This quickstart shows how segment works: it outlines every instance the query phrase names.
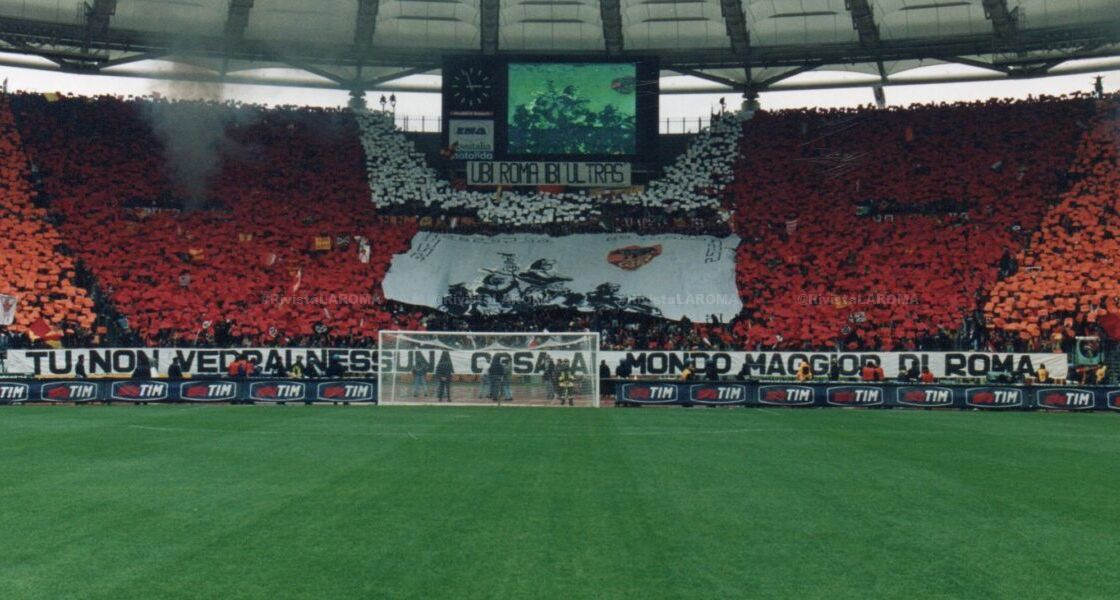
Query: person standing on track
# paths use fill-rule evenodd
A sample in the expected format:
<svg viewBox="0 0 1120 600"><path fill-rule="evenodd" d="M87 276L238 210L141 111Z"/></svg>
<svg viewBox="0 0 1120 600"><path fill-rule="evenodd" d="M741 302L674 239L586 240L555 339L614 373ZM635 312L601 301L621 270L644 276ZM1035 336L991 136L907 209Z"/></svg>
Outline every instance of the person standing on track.
<svg viewBox="0 0 1120 600"><path fill-rule="evenodd" d="M435 376L438 383L437 394L437 401L442 402L451 402L451 384L454 371L449 354L445 352L442 355L435 369Z"/></svg>
<svg viewBox="0 0 1120 600"><path fill-rule="evenodd" d="M476 395L477 400L489 396L489 389L490 385L489 370L482 372L479 376L479 383Z"/></svg>
<svg viewBox="0 0 1120 600"><path fill-rule="evenodd" d="M543 381L546 392L546 401L551 402L557 395L556 379L557 371L556 365L551 356L545 353L544 357L545 365L543 373Z"/></svg>
<svg viewBox="0 0 1120 600"><path fill-rule="evenodd" d="M426 398L429 392L427 380L427 374L431 371L428 363L418 352L414 356L413 364L411 370L412 378L412 395L414 399Z"/></svg>
<svg viewBox="0 0 1120 600"><path fill-rule="evenodd" d="M505 373L503 364L499 358L495 357L491 361L487 375L489 380L489 397L492 402L500 402L502 397Z"/></svg>
<svg viewBox="0 0 1120 600"><path fill-rule="evenodd" d="M558 369L558 385L560 392L560 401L562 407L565 403L569 406L574 406L574 402L573 395L575 383L575 377L567 360L561 360Z"/></svg>
<svg viewBox="0 0 1120 600"><path fill-rule="evenodd" d="M508 402L513 402L512 385L512 380L513 368L510 359L503 359L503 365L505 374L502 388L504 400Z"/></svg>

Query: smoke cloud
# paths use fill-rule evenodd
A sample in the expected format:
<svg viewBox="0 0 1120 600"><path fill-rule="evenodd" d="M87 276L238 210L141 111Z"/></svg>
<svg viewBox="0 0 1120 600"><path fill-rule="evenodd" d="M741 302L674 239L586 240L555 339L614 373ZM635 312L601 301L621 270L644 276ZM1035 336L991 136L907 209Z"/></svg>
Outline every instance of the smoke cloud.
<svg viewBox="0 0 1120 600"><path fill-rule="evenodd" d="M221 165L223 150L232 146L233 142L227 138L227 128L232 122L245 120L249 112L221 104L224 99L223 84L215 82L172 81L159 82L154 90L166 99L145 104L144 114L157 137L163 144L165 152L165 168L177 195L182 195L184 210L196 210L206 206L212 181ZM176 64L172 71L189 71L189 67Z"/></svg>

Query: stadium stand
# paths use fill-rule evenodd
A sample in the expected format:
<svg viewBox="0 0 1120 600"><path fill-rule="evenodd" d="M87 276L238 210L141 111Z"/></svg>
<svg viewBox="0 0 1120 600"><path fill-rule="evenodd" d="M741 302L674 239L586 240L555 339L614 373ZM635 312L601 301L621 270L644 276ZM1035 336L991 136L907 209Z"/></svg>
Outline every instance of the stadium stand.
<svg viewBox="0 0 1120 600"><path fill-rule="evenodd" d="M40 169L62 232L143 343L285 344L327 340L342 343L365 334L375 339L378 328L413 322L409 314L390 314L380 298L380 281L393 254L404 250L415 229L414 219L379 217L369 206L358 138L350 133L356 129L348 113L311 109L233 109L251 113L230 127L220 170L214 175L209 207L185 212L167 176L163 150L142 115L142 103L112 98L67 98L48 103L42 95L16 97L31 156ZM368 264L361 262L361 236L370 244Z"/></svg>
<svg viewBox="0 0 1120 600"><path fill-rule="evenodd" d="M712 126L698 134L688 150L666 169L664 175L641 192L606 196L599 198L583 193L531 193L511 191L486 192L455 189L424 162L424 158L396 127L389 112L359 111L357 116L366 157L372 202L379 208L405 207L426 214L433 212L476 217L482 222L523 229L527 227L557 225L598 225L606 214L640 210L680 216L706 212L717 215L720 211L720 196L725 186L734 177L733 165L742 129L735 118L717 119Z"/></svg>
<svg viewBox="0 0 1120 600"><path fill-rule="evenodd" d="M213 110L231 113L206 207L182 211L184 192L170 177L167 153L144 112L165 101L15 95L12 101L24 139L62 236L89 270L134 341L152 344L371 344L379 329L602 330L604 347L673 349L746 348L1007 349L1025 342L1003 291L1026 275L1011 275L1011 264L1034 265L1021 251L1041 222L1052 230L1072 196L1044 221L1043 216L1068 185L1069 166L1096 107L1091 99L1046 99L877 110L760 112L751 121L719 118L645 191L604 200L576 194L466 192L444 182L385 115L378 112L212 105ZM393 254L404 251L415 230L445 226L449 217L459 217L459 232L610 230L712 233L712 223L727 222L744 240L738 251L738 284L746 309L731 323L667 323L624 314L574 315L558 310L468 323L382 300L379 286ZM1072 195L1092 184L1084 173L1102 160L1083 146ZM369 245L369 265L359 260L365 238ZM1097 123L1098 147L1110 132ZM999 300L983 310L994 285ZM989 333L985 317L1001 319ZM1114 183L1098 173L1099 186Z"/></svg>
<svg viewBox="0 0 1120 600"><path fill-rule="evenodd" d="M1101 109L1081 141L1071 173L1074 182L1058 204L1048 213L1026 249L1017 258L1017 271L995 285L985 310L992 328L1036 345L1047 340L1057 345L1078 335L1098 334L1097 323L1116 333L1114 321L1120 314L1120 265L1115 262L1120 246L1116 233L1120 227L1120 158L1116 141L1120 136L1120 117L1116 104L1102 104Z"/></svg>
<svg viewBox="0 0 1120 600"><path fill-rule="evenodd" d="M1001 256L1018 251L1041 220L1049 200L1059 195L1081 130L1078 126L1093 110L1092 100L1044 98L1035 101L923 106L904 110L802 111L760 115L747 124L737 181L732 186L737 231L745 239L739 250L739 283L746 310L733 329L745 347L927 349L955 344L978 347L988 342L975 314L997 278Z"/></svg>
<svg viewBox="0 0 1120 600"><path fill-rule="evenodd" d="M90 330L94 325L93 302L87 290L78 284L74 261L62 251L63 239L69 239L52 225L45 210L35 204L36 193L31 183L30 171L20 134L15 125L7 98L0 98L0 187L0 228L4 233L0 240L0 293L18 299L13 323L7 329L13 334L44 338L58 337L79 329Z"/></svg>

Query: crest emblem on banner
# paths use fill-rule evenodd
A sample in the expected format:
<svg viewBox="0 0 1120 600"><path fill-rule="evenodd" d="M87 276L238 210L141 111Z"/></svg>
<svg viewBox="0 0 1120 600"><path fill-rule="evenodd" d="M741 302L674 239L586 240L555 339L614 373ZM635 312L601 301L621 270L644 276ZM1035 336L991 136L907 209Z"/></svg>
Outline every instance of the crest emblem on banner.
<svg viewBox="0 0 1120 600"><path fill-rule="evenodd" d="M644 246L631 245L613 250L608 255L607 259L609 263L624 270L633 271L638 269L648 264L655 258L661 254L662 250L662 245Z"/></svg>

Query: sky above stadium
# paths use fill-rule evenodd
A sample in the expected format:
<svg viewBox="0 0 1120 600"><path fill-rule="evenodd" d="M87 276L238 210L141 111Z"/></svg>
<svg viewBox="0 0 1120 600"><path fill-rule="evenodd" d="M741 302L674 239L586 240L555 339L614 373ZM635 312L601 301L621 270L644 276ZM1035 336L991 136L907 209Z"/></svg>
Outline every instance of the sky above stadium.
<svg viewBox="0 0 1120 600"><path fill-rule="evenodd" d="M342 106L348 101L347 93L337 90L233 84L219 86L102 75L79 75L13 67L0 67L0 78L5 78L11 90L81 94L149 95L155 92L168 97L214 99L215 93L226 99L269 105L287 104L325 106ZM887 86L887 104L903 106L915 103L967 101L995 98L1025 98L1032 95L1091 91L1096 72L1032 79ZM854 88L766 92L760 96L763 109L807 107L849 107L873 103L873 92L869 84ZM720 98L725 98L729 109L737 107L740 101L735 93L686 95L663 95L661 102L661 118L674 119L704 117L718 108ZM440 102L438 94L398 93L397 115L415 117L438 117ZM902 78L931 78L988 74L992 72L962 65L946 64L907 71ZM786 84L846 81L867 82L867 75L829 71L805 73L787 80ZM1114 58L1099 61L1106 91L1120 91L1120 71ZM678 85L694 85L707 83L692 78L675 77L662 79L663 88ZM401 81L422 82L439 82L436 76L414 76ZM366 96L370 106L376 108L381 93L372 91ZM1093 66L1092 61L1079 61L1077 65L1064 65L1054 70L1058 74L1065 68ZM146 68L161 69L157 61L146 61Z"/></svg>

